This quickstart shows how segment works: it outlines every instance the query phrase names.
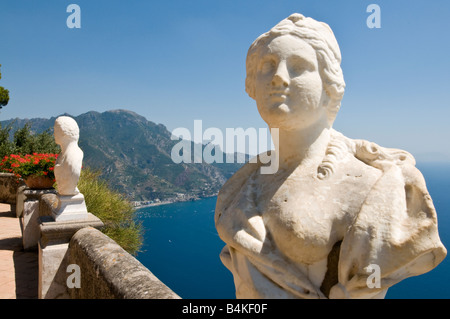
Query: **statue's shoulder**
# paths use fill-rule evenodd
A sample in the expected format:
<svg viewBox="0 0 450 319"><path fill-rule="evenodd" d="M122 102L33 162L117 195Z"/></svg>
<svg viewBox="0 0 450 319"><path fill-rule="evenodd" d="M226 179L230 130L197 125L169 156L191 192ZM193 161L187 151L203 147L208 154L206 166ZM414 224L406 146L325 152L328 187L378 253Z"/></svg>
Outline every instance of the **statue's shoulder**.
<svg viewBox="0 0 450 319"><path fill-rule="evenodd" d="M346 137L340 133L336 132L337 138L342 140L354 157L367 165L378 169L384 172L393 167L399 168L406 183L411 184L424 185L425 183L422 174L416 166L416 162L412 154L404 150L400 149L384 147L372 142L362 139L353 139Z"/></svg>
<svg viewBox="0 0 450 319"><path fill-rule="evenodd" d="M257 173L262 164L259 159L262 155L269 156L266 154L270 154L270 151L259 155L254 159L246 163L228 179L222 187L219 192L216 206L216 210L222 210L222 208L229 206L231 200L233 200L242 190L249 181L249 179Z"/></svg>

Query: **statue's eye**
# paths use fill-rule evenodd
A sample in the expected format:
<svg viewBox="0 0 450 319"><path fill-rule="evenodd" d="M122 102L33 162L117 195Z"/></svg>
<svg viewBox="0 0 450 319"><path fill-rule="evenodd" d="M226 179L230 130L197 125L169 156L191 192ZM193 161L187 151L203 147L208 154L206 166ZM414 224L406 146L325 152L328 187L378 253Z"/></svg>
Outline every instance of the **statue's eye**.
<svg viewBox="0 0 450 319"><path fill-rule="evenodd" d="M275 62L272 60L266 60L268 61L264 61L261 66L261 73L264 74L268 74L273 72L275 68Z"/></svg>
<svg viewBox="0 0 450 319"><path fill-rule="evenodd" d="M289 59L288 66L289 72L292 77L300 76L300 75L306 71L312 71L315 67L310 63L304 59L301 59L303 58L296 56L294 56Z"/></svg>
<svg viewBox="0 0 450 319"><path fill-rule="evenodd" d="M294 59L290 61L288 68L291 75L293 77L301 75L306 69L305 67L305 63L300 59Z"/></svg>

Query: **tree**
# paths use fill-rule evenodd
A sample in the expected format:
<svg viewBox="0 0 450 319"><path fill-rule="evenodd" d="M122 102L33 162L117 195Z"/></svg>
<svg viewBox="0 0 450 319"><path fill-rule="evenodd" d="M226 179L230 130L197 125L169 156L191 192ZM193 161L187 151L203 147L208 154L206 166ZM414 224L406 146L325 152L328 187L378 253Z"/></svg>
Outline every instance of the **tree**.
<svg viewBox="0 0 450 319"><path fill-rule="evenodd" d="M8 104L9 100L9 90L5 89L5 88L0 86L0 109ZM1 71L0 73L0 80L1 78ZM1 63L0 66L1 68Z"/></svg>
<svg viewBox="0 0 450 319"><path fill-rule="evenodd" d="M1 127L1 124L0 127L0 159L3 159L4 156L14 153L15 149L14 144L11 142L10 137L10 133L12 128L12 124L11 123L5 127Z"/></svg>
<svg viewBox="0 0 450 319"><path fill-rule="evenodd" d="M5 155L16 154L48 153L60 153L60 147L55 142L53 136L48 129L42 133L36 134L31 131L30 123L25 124L25 126L16 130L11 138L13 123L12 121L10 124L5 127L0 127L0 161Z"/></svg>
<svg viewBox="0 0 450 319"><path fill-rule="evenodd" d="M34 150L33 151L34 141L34 137L31 132L30 129L30 124L26 123L23 128L19 128L14 134L13 143L14 141L15 150L17 153L28 154L32 154Z"/></svg>

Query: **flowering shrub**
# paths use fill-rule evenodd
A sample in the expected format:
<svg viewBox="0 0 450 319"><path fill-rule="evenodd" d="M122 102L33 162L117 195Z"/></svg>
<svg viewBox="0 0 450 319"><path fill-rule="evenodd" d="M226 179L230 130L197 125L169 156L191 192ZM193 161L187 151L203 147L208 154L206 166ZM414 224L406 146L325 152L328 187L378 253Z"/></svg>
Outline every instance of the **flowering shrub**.
<svg viewBox="0 0 450 319"><path fill-rule="evenodd" d="M33 175L36 176L46 176L54 181L55 179L54 172L54 168L55 164L58 154L44 154L32 153L34 154L20 155L13 154L4 157L0 164L0 170L7 172L13 173L19 178L25 179Z"/></svg>

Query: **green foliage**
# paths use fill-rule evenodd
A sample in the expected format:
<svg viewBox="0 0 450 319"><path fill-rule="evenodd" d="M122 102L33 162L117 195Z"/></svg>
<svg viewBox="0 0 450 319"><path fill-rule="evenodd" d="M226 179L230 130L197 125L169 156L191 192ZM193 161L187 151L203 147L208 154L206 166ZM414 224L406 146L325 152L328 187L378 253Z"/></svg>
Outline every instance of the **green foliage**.
<svg viewBox="0 0 450 319"><path fill-rule="evenodd" d="M9 90L5 89L4 87L0 87L0 108L7 105L9 101Z"/></svg>
<svg viewBox="0 0 450 319"><path fill-rule="evenodd" d="M32 153L32 149L34 145L33 136L30 130L30 128L29 124L26 124L23 128L19 129L14 133L14 137L13 142L17 150L20 150L20 153L26 154L30 154Z"/></svg>
<svg viewBox="0 0 450 319"><path fill-rule="evenodd" d="M22 154L45 153L51 153L56 154L60 152L60 148L55 142L52 134L47 130L39 134L34 134L31 132L29 124L25 124L25 126L17 130L11 139L11 132L13 123L10 124L4 128L0 127L0 158L3 158L8 155L13 154Z"/></svg>
<svg viewBox="0 0 450 319"><path fill-rule="evenodd" d="M50 131L50 129L47 129L47 130L39 134L33 136L32 145L33 152L40 153L58 153L60 152L60 148L55 142L53 134Z"/></svg>
<svg viewBox="0 0 450 319"><path fill-rule="evenodd" d="M4 128L3 129L0 125L0 158L3 158L8 155L13 154L15 150L15 146L10 140L10 134L12 127L13 126L9 125Z"/></svg>
<svg viewBox="0 0 450 319"><path fill-rule="evenodd" d="M2 87L0 87L0 109L8 104L9 100L9 90L6 89ZM1 78L1 71L0 73L0 80ZM1 68L1 63L0 66Z"/></svg>
<svg viewBox="0 0 450 319"><path fill-rule="evenodd" d="M110 189L106 182L103 181L99 178L100 172L94 171L88 168L83 168L78 185L80 192L84 194L88 211L102 220L105 226L102 230L105 234L117 242L120 246L133 255L137 254L142 245L143 235L143 229L141 224L135 221L135 210L131 203L120 194Z"/></svg>

